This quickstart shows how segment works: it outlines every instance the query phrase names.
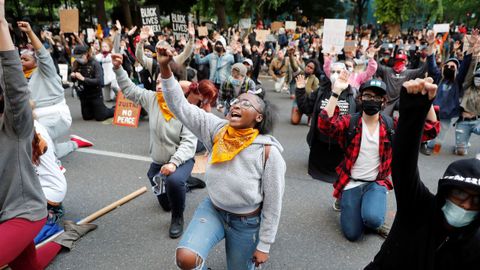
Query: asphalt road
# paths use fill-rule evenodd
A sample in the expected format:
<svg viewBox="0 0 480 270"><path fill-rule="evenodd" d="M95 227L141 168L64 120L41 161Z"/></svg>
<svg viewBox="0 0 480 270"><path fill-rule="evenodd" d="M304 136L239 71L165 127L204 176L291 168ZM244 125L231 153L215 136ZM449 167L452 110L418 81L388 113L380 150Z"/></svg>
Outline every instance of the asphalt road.
<svg viewBox="0 0 480 270"><path fill-rule="evenodd" d="M78 242L72 251L61 253L47 269L177 269L174 263L175 248L179 240L173 240L168 237L170 214L162 211L151 192L146 174L149 164L145 161L75 151L61 161L67 170L68 193L64 203L66 219L78 220L144 186L148 186L149 192L118 208L94 222L99 228ZM307 173L308 148L305 139L308 130L305 117L302 125L292 126L289 122L291 103L288 95L272 92L273 83L264 77L263 82L267 89L267 98L279 107L279 121L274 134L285 148L283 155L287 163L286 186L281 220L275 244L271 248L270 260L262 269L361 269L374 257L383 241L380 236L368 234L359 241L352 244L342 236L339 226L339 213L332 211L332 185L312 179ZM85 137L96 144L92 149L143 156L148 156L148 121L142 121L137 129L113 126L108 122L82 121L79 100L72 98L67 90L67 102L71 109L73 120L71 133ZM436 192L437 181L449 163L458 158L451 153L454 129L450 129L442 154L430 157L420 156L420 169L422 178L431 191ZM212 251L207 259L207 265L215 270L227 268L223 241ZM189 221L197 205L206 195L206 190L196 190L187 194L185 220ZM388 196L388 223L392 222L395 212L395 201L393 191ZM473 134L471 153L480 153L480 138Z"/></svg>

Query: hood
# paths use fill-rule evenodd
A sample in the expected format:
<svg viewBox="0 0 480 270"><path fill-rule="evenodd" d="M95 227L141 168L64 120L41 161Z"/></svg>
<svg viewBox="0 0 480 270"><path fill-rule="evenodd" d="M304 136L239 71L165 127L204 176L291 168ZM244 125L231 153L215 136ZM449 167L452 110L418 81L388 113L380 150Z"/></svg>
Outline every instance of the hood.
<svg viewBox="0 0 480 270"><path fill-rule="evenodd" d="M438 183L438 191L436 197L440 208L444 205L445 201L446 195L449 189L453 187L458 187L466 189L474 190L480 192L480 158L471 158L467 159L458 160L450 164L447 168L443 176ZM478 214L476 218L468 227L479 227L480 223L480 214Z"/></svg>
<svg viewBox="0 0 480 270"><path fill-rule="evenodd" d="M283 148L279 141L274 137L271 135L265 135L259 134L255 139L252 144L253 144L272 145L278 149L280 153L282 153L284 149Z"/></svg>

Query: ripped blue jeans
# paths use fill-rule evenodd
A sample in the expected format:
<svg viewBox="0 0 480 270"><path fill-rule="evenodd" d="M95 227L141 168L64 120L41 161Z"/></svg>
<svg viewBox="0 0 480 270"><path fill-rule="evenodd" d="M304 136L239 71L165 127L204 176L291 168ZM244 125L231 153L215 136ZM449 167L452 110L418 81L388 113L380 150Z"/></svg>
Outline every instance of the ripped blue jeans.
<svg viewBox="0 0 480 270"><path fill-rule="evenodd" d="M216 210L208 196L204 201L200 203L195 212L193 217L181 239L177 248L185 248L198 254L203 261L202 265L196 269L207 269L205 262L211 249L222 240L225 239L225 244L227 260L227 270L250 270L255 268L252 259L258 243L258 236L260 225L260 214L249 217L240 217L225 211Z"/></svg>
<svg viewBox="0 0 480 270"><path fill-rule="evenodd" d="M480 135L480 118L479 120L471 121L461 121L457 122L456 127L456 146L455 148L457 153L462 152L463 154L467 154L470 146L469 142L471 134L473 133L479 135Z"/></svg>

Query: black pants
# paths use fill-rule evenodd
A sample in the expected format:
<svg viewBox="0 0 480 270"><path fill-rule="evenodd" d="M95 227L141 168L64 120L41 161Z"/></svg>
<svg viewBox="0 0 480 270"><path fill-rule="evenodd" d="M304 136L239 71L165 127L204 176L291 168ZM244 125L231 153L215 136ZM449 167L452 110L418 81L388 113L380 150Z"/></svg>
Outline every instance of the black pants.
<svg viewBox="0 0 480 270"><path fill-rule="evenodd" d="M97 121L103 121L114 116L114 109L106 107L101 96L98 97L85 99L83 98L80 99L81 105L81 110L82 116L84 120L90 120L94 119Z"/></svg>

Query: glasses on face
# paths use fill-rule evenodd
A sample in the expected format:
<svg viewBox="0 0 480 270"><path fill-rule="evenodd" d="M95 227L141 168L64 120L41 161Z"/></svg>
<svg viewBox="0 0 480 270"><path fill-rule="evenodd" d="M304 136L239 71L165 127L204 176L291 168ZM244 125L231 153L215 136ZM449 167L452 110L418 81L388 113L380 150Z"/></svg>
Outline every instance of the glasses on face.
<svg viewBox="0 0 480 270"><path fill-rule="evenodd" d="M480 207L480 194L474 195L457 188L452 188L450 192L450 195L457 200L463 203L464 202L468 200L471 200L471 204L476 207Z"/></svg>
<svg viewBox="0 0 480 270"><path fill-rule="evenodd" d="M379 96L375 96L370 94L363 94L361 97L363 101L372 101L379 102L383 101L383 97Z"/></svg>
<svg viewBox="0 0 480 270"><path fill-rule="evenodd" d="M261 112L256 108L255 107L249 100L243 99L235 99L230 102L230 106L238 105L239 106L245 109L253 108L256 111L261 114Z"/></svg>

